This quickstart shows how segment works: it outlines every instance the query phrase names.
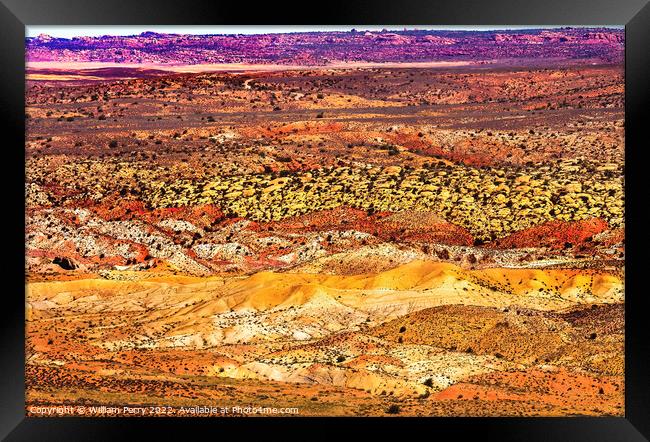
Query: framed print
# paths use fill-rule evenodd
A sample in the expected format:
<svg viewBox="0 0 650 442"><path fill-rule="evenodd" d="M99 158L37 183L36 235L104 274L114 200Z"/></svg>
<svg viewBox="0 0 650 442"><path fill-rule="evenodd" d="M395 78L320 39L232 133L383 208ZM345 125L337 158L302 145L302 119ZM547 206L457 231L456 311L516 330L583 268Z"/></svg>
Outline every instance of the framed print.
<svg viewBox="0 0 650 442"><path fill-rule="evenodd" d="M145 432L151 423L170 432L213 426L248 431L297 425L333 431L345 427L399 428L401 423L451 435L459 431L496 432L504 440L645 440L648 435L648 356L643 319L641 204L642 109L647 102L649 7L641 2L562 3L561 14L548 2L525 9L504 1L481 5L461 3L351 6L310 19L257 10L247 16L230 4L145 2L127 10L123 3L7 2L3 10L3 115L10 128L6 135L7 169L13 177L6 196L16 227L5 273L19 287L5 294L8 305L2 343L10 362L4 367L3 435L9 440L113 438Z"/></svg>

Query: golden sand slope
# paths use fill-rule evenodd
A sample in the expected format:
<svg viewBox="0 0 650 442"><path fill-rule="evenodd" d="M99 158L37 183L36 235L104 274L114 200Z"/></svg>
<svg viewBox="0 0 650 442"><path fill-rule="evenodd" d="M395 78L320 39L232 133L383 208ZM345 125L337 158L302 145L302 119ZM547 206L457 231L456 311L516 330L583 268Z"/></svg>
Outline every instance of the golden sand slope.
<svg viewBox="0 0 650 442"><path fill-rule="evenodd" d="M616 275L584 270L499 269L465 270L452 264L429 261L414 261L387 271L352 276L263 272L244 277L179 278L150 277L128 280L92 279L31 283L26 287L31 366L58 367L62 373L73 372L86 364L102 364L102 376L158 373L160 369L243 382L280 382L290 385L317 385L364 391L378 398L390 396L396 400L421 400L467 379L477 377L464 389L482 388L481 378L494 373L561 367L617 376L622 374L622 332L612 322L622 323L623 280ZM182 352L179 367L171 356ZM147 355L129 363L129 355ZM597 302L601 307L583 305ZM195 353L206 357L192 359Z"/></svg>
<svg viewBox="0 0 650 442"><path fill-rule="evenodd" d="M151 307L177 307L194 304L215 314L230 310L250 309L261 311L280 306L302 305L316 296L327 296L343 304L364 310L399 305L421 308L452 304L491 306L517 305L544 310L563 308L580 303L609 303L623 301L623 282L620 276L587 270L500 269L466 270L452 264L428 261L414 261L385 272L349 276L262 272L243 278L210 278L185 281L157 279L153 280L120 281L97 279L54 282L30 283L27 287L27 301L30 308L36 310L63 307L75 310L85 308L120 310L139 310Z"/></svg>

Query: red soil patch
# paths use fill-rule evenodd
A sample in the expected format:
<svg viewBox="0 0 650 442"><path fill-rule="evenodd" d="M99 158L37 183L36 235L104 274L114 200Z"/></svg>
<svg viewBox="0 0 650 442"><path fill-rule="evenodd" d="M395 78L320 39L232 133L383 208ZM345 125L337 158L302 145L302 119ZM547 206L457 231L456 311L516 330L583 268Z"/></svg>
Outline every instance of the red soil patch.
<svg viewBox="0 0 650 442"><path fill-rule="evenodd" d="M487 247L502 249L536 247L548 247L554 249L559 249L563 248L567 245L574 246L583 244L590 241L594 235L604 232L609 228L607 222L599 218L591 218L591 219L569 222L557 220L547 222L512 234L506 237L498 239L487 245Z"/></svg>
<svg viewBox="0 0 650 442"><path fill-rule="evenodd" d="M473 236L465 229L442 220L438 222L417 224L385 219L391 216L392 212L381 212L370 214L363 210L346 207L338 207L333 209L318 211L295 217L275 222L260 223L260 230L297 231L327 231L354 230L371 234L385 241L442 243L452 245L473 245Z"/></svg>
<svg viewBox="0 0 650 442"><path fill-rule="evenodd" d="M579 410L586 414L621 414L624 401L624 381L622 376L594 376L569 372L563 369L549 372L533 368L526 371L502 372L475 376L453 385L431 397L432 400L456 400L460 399L490 401L515 401L529 403L544 403Z"/></svg>
<svg viewBox="0 0 650 442"><path fill-rule="evenodd" d="M84 206L106 221L127 220L139 219L148 223L155 224L166 219L184 220L190 222L196 226L203 228L214 224L224 219L224 214L217 206L208 204L202 205L168 208L148 209L142 200L133 200L125 199L114 196L105 199L98 204L86 204Z"/></svg>

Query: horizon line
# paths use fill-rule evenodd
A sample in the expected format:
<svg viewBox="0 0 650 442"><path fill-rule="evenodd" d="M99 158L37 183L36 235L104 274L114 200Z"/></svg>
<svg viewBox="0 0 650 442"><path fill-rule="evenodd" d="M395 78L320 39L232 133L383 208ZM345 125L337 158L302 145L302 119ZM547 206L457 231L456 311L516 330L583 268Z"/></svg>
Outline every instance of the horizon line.
<svg viewBox="0 0 650 442"><path fill-rule="evenodd" d="M86 26L76 26L57 25L53 26L25 26L25 38L34 38L42 34L57 38L71 39L76 37L129 36L137 36L145 32L151 32L165 34L190 35L259 35L305 33L310 32L349 32L353 30L359 32L394 31L474 31L479 32L525 30L575 28L601 28L624 29L624 26L616 25L466 25L433 25L429 26L415 25L378 25L374 26L360 25L333 26L287 25L249 25L245 26L233 25L222 25L218 26L204 25L191 26L179 25L165 25L143 26L139 25L119 26L104 25Z"/></svg>

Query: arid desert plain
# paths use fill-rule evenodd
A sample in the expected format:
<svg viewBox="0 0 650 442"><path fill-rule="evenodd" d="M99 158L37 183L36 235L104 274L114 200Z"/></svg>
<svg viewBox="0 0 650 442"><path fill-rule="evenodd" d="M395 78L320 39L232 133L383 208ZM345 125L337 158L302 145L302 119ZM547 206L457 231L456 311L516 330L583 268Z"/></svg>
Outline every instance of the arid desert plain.
<svg viewBox="0 0 650 442"><path fill-rule="evenodd" d="M560 28L496 32L365 31L225 36L183 36L150 32L130 37L28 38L26 112L26 413L48 406L144 407L156 414L181 415L193 407L231 407L230 416L247 414L233 407L282 408L285 416L557 416L624 414L624 111L623 30L610 28Z"/></svg>

